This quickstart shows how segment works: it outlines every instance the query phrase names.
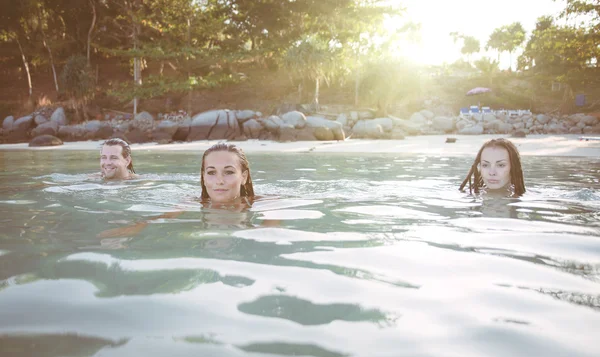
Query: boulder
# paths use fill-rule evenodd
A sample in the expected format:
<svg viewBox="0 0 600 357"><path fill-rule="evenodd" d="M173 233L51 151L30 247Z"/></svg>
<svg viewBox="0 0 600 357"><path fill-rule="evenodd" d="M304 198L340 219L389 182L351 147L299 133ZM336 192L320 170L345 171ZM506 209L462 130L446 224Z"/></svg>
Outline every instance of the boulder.
<svg viewBox="0 0 600 357"><path fill-rule="evenodd" d="M68 125L60 126L58 130L58 136L61 140L66 141L80 141L85 140L85 135L86 131L82 125L74 125L72 126Z"/></svg>
<svg viewBox="0 0 600 357"><path fill-rule="evenodd" d="M256 139L258 138L263 128L261 124L256 120L255 119L251 119L243 123L243 132L244 134L247 138Z"/></svg>
<svg viewBox="0 0 600 357"><path fill-rule="evenodd" d="M62 107L58 107L52 114L50 118L50 121L57 123L58 126L61 126L68 125L68 122L66 118L64 110Z"/></svg>
<svg viewBox="0 0 600 357"><path fill-rule="evenodd" d="M282 142L295 141L296 141L296 134L297 134L296 130L292 124L289 124L283 123L281 127L279 129L279 134L278 141Z"/></svg>
<svg viewBox="0 0 600 357"><path fill-rule="evenodd" d="M383 118L377 118L370 120L371 122L376 123L373 125L380 125L383 131L386 132L390 132L392 131L394 126L394 122L391 118L387 117Z"/></svg>
<svg viewBox="0 0 600 357"><path fill-rule="evenodd" d="M191 123L191 119L187 117L184 121L178 124L176 132L173 135L172 139L175 141L183 141L187 140L188 135L189 135Z"/></svg>
<svg viewBox="0 0 600 357"><path fill-rule="evenodd" d="M48 122L48 119L42 115L39 115L39 114L35 116L34 121L35 125L38 126L44 123Z"/></svg>
<svg viewBox="0 0 600 357"><path fill-rule="evenodd" d="M292 125L293 127L297 129L301 129L305 127L307 122L306 117L302 112L297 111L293 111L283 114L281 117L281 119L284 123Z"/></svg>
<svg viewBox="0 0 600 357"><path fill-rule="evenodd" d="M9 116L4 119L2 127L5 133L11 131L14 123L14 118L13 116Z"/></svg>
<svg viewBox="0 0 600 357"><path fill-rule="evenodd" d="M35 137L43 135L47 135L56 136L58 133L58 124L55 122L49 121L39 125L35 128L33 129L31 134L33 138L34 137Z"/></svg>
<svg viewBox="0 0 600 357"><path fill-rule="evenodd" d="M313 128L313 132L314 136L317 140L324 141L329 141L334 140L334 135L331 129L327 127L317 127Z"/></svg>
<svg viewBox="0 0 600 357"><path fill-rule="evenodd" d="M28 131L32 128L34 123L33 118L30 114L29 116L25 116L17 119L18 120L15 120L12 127L12 131Z"/></svg>
<svg viewBox="0 0 600 357"><path fill-rule="evenodd" d="M312 128L307 127L303 129L296 129L296 141L313 141L317 140L314 133Z"/></svg>
<svg viewBox="0 0 600 357"><path fill-rule="evenodd" d="M58 138L54 136L50 135L40 135L31 140L29 144L29 147L35 147L52 146L56 146L63 145L63 142Z"/></svg>
<svg viewBox="0 0 600 357"><path fill-rule="evenodd" d="M152 135L151 131L142 130L138 128L133 128L133 129L126 133L126 135L128 139L130 144L137 143L144 143L152 141Z"/></svg>
<svg viewBox="0 0 600 357"><path fill-rule="evenodd" d="M170 120L164 120L159 123L154 130L155 133L159 133L157 132L168 134L171 138L176 133L179 127L180 126L176 123Z"/></svg>
<svg viewBox="0 0 600 357"><path fill-rule="evenodd" d="M236 111L235 116L237 120L241 123L247 122L246 121L257 117L257 113L251 110L238 110L240 111Z"/></svg>
<svg viewBox="0 0 600 357"><path fill-rule="evenodd" d="M136 115L131 125L135 128L145 131L146 130L152 130L154 126L154 117L149 113L145 111Z"/></svg>
<svg viewBox="0 0 600 357"><path fill-rule="evenodd" d="M340 123L336 121L326 119L321 117L308 116L310 117L306 117L307 121L307 126L313 129L319 127L326 127L330 129L333 134L334 140L345 140L345 134ZM315 136L316 138L316 133Z"/></svg>
<svg viewBox="0 0 600 357"><path fill-rule="evenodd" d="M407 120L397 119L398 120L394 120L394 130L397 128L401 129L405 134L410 135L417 135L421 134L426 125L423 123L421 124L417 122Z"/></svg>
<svg viewBox="0 0 600 357"><path fill-rule="evenodd" d="M597 117L588 115L588 116L583 117L580 121L581 122L588 126L594 126L599 122Z"/></svg>
<svg viewBox="0 0 600 357"><path fill-rule="evenodd" d="M84 128L86 132L86 139L91 140L102 140L110 138L113 134L113 129L108 122L101 122L98 120L93 120L84 124Z"/></svg>
<svg viewBox="0 0 600 357"><path fill-rule="evenodd" d="M280 129L284 124L283 120L277 116L273 115L266 118L268 119L262 120L263 127L264 126L267 130L267 131L274 134L278 134L280 131Z"/></svg>
<svg viewBox="0 0 600 357"><path fill-rule="evenodd" d="M411 122L424 125L427 123L427 118L419 112L415 113L408 119L411 121Z"/></svg>
<svg viewBox="0 0 600 357"><path fill-rule="evenodd" d="M405 134L403 130L401 128L395 127L390 134L390 139L395 140L404 140L406 135Z"/></svg>
<svg viewBox="0 0 600 357"><path fill-rule="evenodd" d="M511 137L516 138L525 138L527 134L525 130L516 130L511 136Z"/></svg>
<svg viewBox="0 0 600 357"><path fill-rule="evenodd" d="M454 129L454 122L452 118L444 117L441 116L433 118L432 123L432 127L436 130L440 130L447 133L453 131Z"/></svg>
<svg viewBox="0 0 600 357"><path fill-rule="evenodd" d="M340 113L336 119L336 121L343 125L341 126L344 127L348 125L349 119L348 121L348 117L346 114L342 113L341 115Z"/></svg>
<svg viewBox="0 0 600 357"><path fill-rule="evenodd" d="M567 131L571 134L582 134L582 128L580 128L576 126L572 127Z"/></svg>
<svg viewBox="0 0 600 357"><path fill-rule="evenodd" d="M550 117L546 115L542 114L540 114L536 116L536 118L537 122L541 124L546 124L550 121Z"/></svg>
<svg viewBox="0 0 600 357"><path fill-rule="evenodd" d="M428 110L422 110L419 112L425 119L430 120L432 120L435 116L436 115L432 112Z"/></svg>
<svg viewBox="0 0 600 357"><path fill-rule="evenodd" d="M459 131L459 134L464 135L482 135L484 130L482 124L474 124L476 125L468 126Z"/></svg>
<svg viewBox="0 0 600 357"><path fill-rule="evenodd" d="M371 120L360 120L353 126L353 134L355 138L364 138L375 139L382 138L384 131L381 125L376 122L377 121Z"/></svg>
<svg viewBox="0 0 600 357"><path fill-rule="evenodd" d="M190 132L187 139L188 141L203 140L231 139L241 135L242 131L235 116L235 112L227 110L214 110L198 114L192 118L192 122L190 128Z"/></svg>

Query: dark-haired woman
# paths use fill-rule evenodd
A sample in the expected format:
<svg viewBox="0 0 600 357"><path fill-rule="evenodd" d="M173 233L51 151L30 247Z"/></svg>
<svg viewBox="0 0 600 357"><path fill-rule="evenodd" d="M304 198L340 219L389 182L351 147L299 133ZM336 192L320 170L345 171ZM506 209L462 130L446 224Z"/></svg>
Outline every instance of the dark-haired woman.
<svg viewBox="0 0 600 357"><path fill-rule="evenodd" d="M459 189L463 190L467 183L469 184L469 192L479 193L482 191L492 195L518 197L526 192L519 151L513 143L505 138L488 140L480 149L468 174Z"/></svg>

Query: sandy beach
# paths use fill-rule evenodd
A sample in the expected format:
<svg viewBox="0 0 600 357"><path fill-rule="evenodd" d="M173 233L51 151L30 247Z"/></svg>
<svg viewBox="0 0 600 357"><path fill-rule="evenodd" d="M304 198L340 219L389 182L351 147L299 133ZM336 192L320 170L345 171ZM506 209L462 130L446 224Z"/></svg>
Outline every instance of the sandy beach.
<svg viewBox="0 0 600 357"><path fill-rule="evenodd" d="M301 152L346 153L404 153L455 156L462 155L475 155L477 151L484 142L493 138L508 137L496 135L431 135L429 136L414 136L408 137L404 140L383 140L351 139L344 141L316 141L282 142L251 140L233 143L239 146L248 153L263 152L282 152L286 153ZM534 135L524 138L510 138L518 147L522 156L553 156L576 157L600 157L600 140L580 140L581 135ZM153 150L162 151L202 151L219 141L197 141L193 142L160 145L155 143L135 144L131 145L133 151ZM62 146L30 148L27 143L15 144L0 144L0 151L25 150L98 150L103 141L86 141L84 142L67 142ZM456 138L456 143L445 143L448 137Z"/></svg>

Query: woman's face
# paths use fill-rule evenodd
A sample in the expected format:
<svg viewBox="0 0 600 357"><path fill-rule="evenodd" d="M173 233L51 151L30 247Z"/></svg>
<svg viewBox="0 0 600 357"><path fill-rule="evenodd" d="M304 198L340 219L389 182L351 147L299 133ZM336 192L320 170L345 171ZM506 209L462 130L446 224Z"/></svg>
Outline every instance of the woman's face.
<svg viewBox="0 0 600 357"><path fill-rule="evenodd" d="M231 202L240 196L241 186L245 184L248 176L248 171L242 172L240 161L236 154L228 151L217 151L209 153L205 158L204 163L204 169L202 173L206 189L211 201L219 203Z"/></svg>
<svg viewBox="0 0 600 357"><path fill-rule="evenodd" d="M493 147L486 147L482 152L480 166L482 179L489 190L496 190L506 188L510 183L510 177L511 166L509 154L505 148L492 146Z"/></svg>

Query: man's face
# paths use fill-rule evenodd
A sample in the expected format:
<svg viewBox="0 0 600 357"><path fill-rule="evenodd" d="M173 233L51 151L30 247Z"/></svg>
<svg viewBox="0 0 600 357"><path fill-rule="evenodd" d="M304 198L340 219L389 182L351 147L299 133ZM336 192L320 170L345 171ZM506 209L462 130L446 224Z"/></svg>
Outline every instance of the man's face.
<svg viewBox="0 0 600 357"><path fill-rule="evenodd" d="M110 146L105 144L102 148L100 160L101 170L102 176L106 179L127 179L130 175L127 167L131 161L131 157L124 158L122 152L122 147L119 145Z"/></svg>

